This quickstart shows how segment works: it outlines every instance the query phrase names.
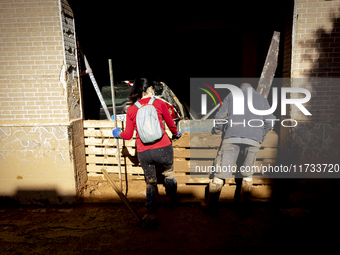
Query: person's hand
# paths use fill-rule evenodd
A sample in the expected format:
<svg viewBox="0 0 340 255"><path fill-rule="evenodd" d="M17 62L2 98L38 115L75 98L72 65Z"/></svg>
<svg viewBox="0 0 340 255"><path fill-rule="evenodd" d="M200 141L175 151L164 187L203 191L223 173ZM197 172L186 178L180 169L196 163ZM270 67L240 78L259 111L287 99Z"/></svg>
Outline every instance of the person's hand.
<svg viewBox="0 0 340 255"><path fill-rule="evenodd" d="M178 139L182 136L182 132L179 132L175 135L173 135L172 140Z"/></svg>
<svg viewBox="0 0 340 255"><path fill-rule="evenodd" d="M113 136L116 138L120 138L120 134L121 132L120 128L115 128L117 129L113 129L112 132Z"/></svg>
<svg viewBox="0 0 340 255"><path fill-rule="evenodd" d="M215 135L220 134L221 131L216 129L214 126L211 131L211 134Z"/></svg>

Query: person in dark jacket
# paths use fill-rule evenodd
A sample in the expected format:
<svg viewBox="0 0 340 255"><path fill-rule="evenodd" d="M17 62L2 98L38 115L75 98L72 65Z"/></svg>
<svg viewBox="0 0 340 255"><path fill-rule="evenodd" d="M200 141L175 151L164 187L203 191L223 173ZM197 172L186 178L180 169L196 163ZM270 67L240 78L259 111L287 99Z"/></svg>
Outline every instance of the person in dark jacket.
<svg viewBox="0 0 340 255"><path fill-rule="evenodd" d="M248 87L252 90L253 105L256 110L265 110L270 109L267 99L255 91L249 83L243 83L240 87L244 95L244 115L233 115L233 97L231 92L224 100L223 104L215 116L215 126L212 130L212 134L220 134L224 126L218 122L222 120L228 120L222 144L215 161L215 170L212 181L209 184L209 192L208 203L203 202L201 205L205 208L215 210L223 186L226 179L232 178L232 171L235 167L236 161L243 176L241 192L241 198L248 198L252 187L252 178L253 172L252 166L254 165L258 151L265 136L272 127L274 122L275 116L271 114L266 116L256 115L249 110L248 105Z"/></svg>

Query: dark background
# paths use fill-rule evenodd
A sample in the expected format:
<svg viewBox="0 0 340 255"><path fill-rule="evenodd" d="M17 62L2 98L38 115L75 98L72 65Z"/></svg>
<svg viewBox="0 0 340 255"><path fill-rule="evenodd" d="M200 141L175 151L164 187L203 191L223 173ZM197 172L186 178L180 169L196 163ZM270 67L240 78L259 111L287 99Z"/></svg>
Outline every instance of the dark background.
<svg viewBox="0 0 340 255"><path fill-rule="evenodd" d="M68 0L75 17L76 32L80 47L87 57L99 87L110 84L108 59L112 59L113 65L113 72L115 83L125 80L132 80L138 77L150 77L164 81L174 92L180 100L189 103L189 87L190 77L242 77L246 76L259 77L261 73L273 32L277 31L281 32L281 43L279 55L279 64L275 77L282 77L282 65L284 34L287 13L292 10L291 1L280 0L275 2L266 0L260 1L225 2L218 4L203 2L193 5L173 4L141 4L133 2L121 3L102 1L84 1ZM88 75L82 77L83 96L85 119L98 119L100 104ZM247 65L254 71L248 72L243 69ZM82 72L85 67L82 59Z"/></svg>

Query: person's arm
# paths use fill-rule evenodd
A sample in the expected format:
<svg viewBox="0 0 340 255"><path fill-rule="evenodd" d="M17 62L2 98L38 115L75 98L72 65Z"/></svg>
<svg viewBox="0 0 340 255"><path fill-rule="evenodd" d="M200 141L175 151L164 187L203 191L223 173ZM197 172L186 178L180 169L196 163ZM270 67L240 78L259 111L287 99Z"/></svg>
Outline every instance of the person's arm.
<svg viewBox="0 0 340 255"><path fill-rule="evenodd" d="M134 107L136 106L131 105L128 110L126 117L126 124L125 131L120 133L119 136L121 138L125 140L130 140L132 138L134 129L134 123L132 119L132 108L130 110L130 107Z"/></svg>
<svg viewBox="0 0 340 255"><path fill-rule="evenodd" d="M275 121L272 121L277 118L272 114L264 116L264 138L266 134L273 128ZM264 110L266 110L270 109L270 106L267 99L264 98Z"/></svg>
<svg viewBox="0 0 340 255"><path fill-rule="evenodd" d="M220 134L221 130L223 129L223 125L226 123L224 122L223 122L224 124L219 124L217 120L226 120L228 117L228 109L229 97L227 96L224 100L222 105L218 111L215 116L215 125L212 130L212 134Z"/></svg>
<svg viewBox="0 0 340 255"><path fill-rule="evenodd" d="M173 120L165 103L159 100L160 102L162 114L164 119L166 123L173 135L177 135L178 133L178 131L174 121Z"/></svg>

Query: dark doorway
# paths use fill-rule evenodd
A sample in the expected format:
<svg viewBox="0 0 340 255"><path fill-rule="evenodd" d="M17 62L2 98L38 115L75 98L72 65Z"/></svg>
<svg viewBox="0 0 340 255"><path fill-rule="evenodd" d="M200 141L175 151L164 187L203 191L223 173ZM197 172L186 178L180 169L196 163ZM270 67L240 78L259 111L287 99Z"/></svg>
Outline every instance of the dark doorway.
<svg viewBox="0 0 340 255"><path fill-rule="evenodd" d="M261 73L273 32L277 31L281 32L281 41L279 55L279 63L275 77L282 77L283 61L283 50L285 34L286 18L288 13L292 13L292 1L278 0L273 7L272 1L246 1L224 4L220 6L208 4L187 7L177 6L168 6L158 9L145 6L115 4L108 6L93 4L93 1L82 1L82 6L73 0L68 0L74 12L78 39L80 46L88 59L97 81L100 87L110 84L108 65L109 57L113 62L113 70L115 82L131 79L140 76L154 77L165 82L182 101L189 101L189 77L259 77ZM82 76L85 119L98 119L100 104L94 89L88 76Z"/></svg>

